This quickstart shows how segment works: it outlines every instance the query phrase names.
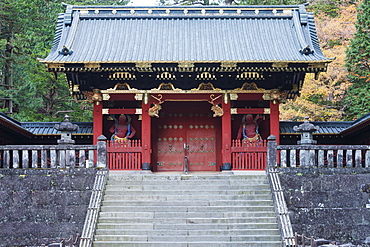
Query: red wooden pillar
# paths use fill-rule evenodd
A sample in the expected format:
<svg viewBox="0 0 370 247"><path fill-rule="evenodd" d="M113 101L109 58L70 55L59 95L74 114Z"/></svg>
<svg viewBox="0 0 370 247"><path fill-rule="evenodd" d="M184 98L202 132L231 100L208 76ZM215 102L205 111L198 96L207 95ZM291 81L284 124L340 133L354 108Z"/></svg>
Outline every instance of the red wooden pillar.
<svg viewBox="0 0 370 247"><path fill-rule="evenodd" d="M142 170L151 170L151 118L148 113L151 103L149 102L145 103L143 100L142 105L142 156L143 154L142 161Z"/></svg>
<svg viewBox="0 0 370 247"><path fill-rule="evenodd" d="M96 145L98 141L98 137L103 134L103 117L102 110L103 106L102 102L94 102L93 117L93 145Z"/></svg>
<svg viewBox="0 0 370 247"><path fill-rule="evenodd" d="M224 113L222 117L222 163L221 170L224 171L230 170L232 169L231 162L231 134L232 130L231 123L231 107L230 100L226 97L228 97L228 95L224 95L225 98L222 104L222 106Z"/></svg>
<svg viewBox="0 0 370 247"><path fill-rule="evenodd" d="M271 100L270 103L270 135L274 135L276 137L276 141L279 146L280 143L280 133L279 114L279 101L277 100Z"/></svg>

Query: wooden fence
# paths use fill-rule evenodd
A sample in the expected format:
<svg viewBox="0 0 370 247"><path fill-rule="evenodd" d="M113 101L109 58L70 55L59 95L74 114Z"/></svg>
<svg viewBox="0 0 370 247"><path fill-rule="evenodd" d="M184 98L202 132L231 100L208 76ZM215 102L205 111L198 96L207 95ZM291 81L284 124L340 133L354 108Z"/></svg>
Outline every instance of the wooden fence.
<svg viewBox="0 0 370 247"><path fill-rule="evenodd" d="M130 140L126 141L108 141L107 145L107 149L109 169L122 170L140 170L142 162L142 149L141 140Z"/></svg>
<svg viewBox="0 0 370 247"><path fill-rule="evenodd" d="M99 140L97 145L12 145L0 146L0 168L70 168L77 167L81 168L98 167L107 167L106 151L106 142L103 140Z"/></svg>
<svg viewBox="0 0 370 247"><path fill-rule="evenodd" d="M256 143L247 143L240 140L233 140L231 148L232 156L232 170L265 170L266 166L267 144L266 140Z"/></svg>
<svg viewBox="0 0 370 247"><path fill-rule="evenodd" d="M268 166L272 168L277 167L302 167L335 168L361 168L370 167L370 145L277 145L275 137L271 136L270 135L268 145L268 154L267 158L268 162Z"/></svg>

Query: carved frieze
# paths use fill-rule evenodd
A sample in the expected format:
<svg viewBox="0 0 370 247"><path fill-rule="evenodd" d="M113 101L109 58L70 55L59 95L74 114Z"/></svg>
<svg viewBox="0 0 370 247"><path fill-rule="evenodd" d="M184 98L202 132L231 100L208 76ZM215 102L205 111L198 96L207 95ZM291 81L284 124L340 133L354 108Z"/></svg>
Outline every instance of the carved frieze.
<svg viewBox="0 0 370 247"><path fill-rule="evenodd" d="M110 75L109 74L108 80L135 80L137 79L135 74L127 72L116 72L114 73Z"/></svg>
<svg viewBox="0 0 370 247"><path fill-rule="evenodd" d="M95 69L96 68L100 68L101 67L100 63L85 63L84 66L86 68Z"/></svg>
<svg viewBox="0 0 370 247"><path fill-rule="evenodd" d="M213 74L209 72L203 72L201 73L196 76L196 80L217 80L217 77Z"/></svg>

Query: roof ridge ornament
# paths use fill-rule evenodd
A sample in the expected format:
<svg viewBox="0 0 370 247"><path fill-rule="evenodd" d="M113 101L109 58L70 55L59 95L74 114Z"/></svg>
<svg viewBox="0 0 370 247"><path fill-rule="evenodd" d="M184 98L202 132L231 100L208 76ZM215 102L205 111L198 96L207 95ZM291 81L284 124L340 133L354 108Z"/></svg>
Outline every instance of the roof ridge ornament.
<svg viewBox="0 0 370 247"><path fill-rule="evenodd" d="M69 49L65 46L64 45L61 51L59 51L59 55L60 54L65 56L70 55L74 52L73 51Z"/></svg>
<svg viewBox="0 0 370 247"><path fill-rule="evenodd" d="M314 50L311 49L309 45L307 45L307 46L299 51L300 53L305 55L309 55L314 53Z"/></svg>

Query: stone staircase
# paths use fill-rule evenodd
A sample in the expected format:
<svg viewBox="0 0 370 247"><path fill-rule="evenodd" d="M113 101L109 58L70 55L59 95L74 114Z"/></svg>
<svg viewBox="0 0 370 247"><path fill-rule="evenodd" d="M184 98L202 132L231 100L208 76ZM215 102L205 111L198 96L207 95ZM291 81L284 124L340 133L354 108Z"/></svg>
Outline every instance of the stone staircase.
<svg viewBox="0 0 370 247"><path fill-rule="evenodd" d="M244 175L210 174L197 174L191 175L164 173L158 174L130 174L120 171L110 171L109 177L99 217L93 247L133 246L180 247L198 247L202 246L213 247L229 246L274 247L282 246L269 186L267 176L261 173Z"/></svg>

